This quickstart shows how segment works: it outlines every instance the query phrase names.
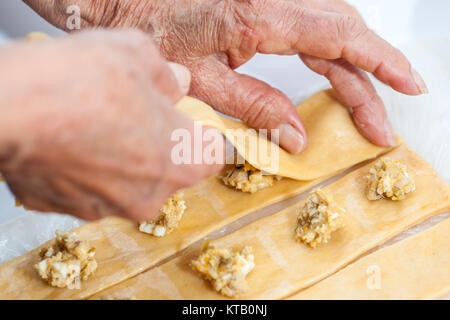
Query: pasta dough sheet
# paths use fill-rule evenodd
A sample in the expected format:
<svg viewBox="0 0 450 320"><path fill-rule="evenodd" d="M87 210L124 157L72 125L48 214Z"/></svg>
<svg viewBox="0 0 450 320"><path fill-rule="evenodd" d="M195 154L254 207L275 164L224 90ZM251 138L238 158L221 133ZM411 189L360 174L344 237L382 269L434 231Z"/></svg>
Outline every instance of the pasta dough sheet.
<svg viewBox="0 0 450 320"><path fill-rule="evenodd" d="M450 218L431 228L388 247L375 252L363 258L321 282L288 298L291 299L433 299L441 297L450 291Z"/></svg>
<svg viewBox="0 0 450 320"><path fill-rule="evenodd" d="M97 222L87 224L75 230L80 240L88 240L96 249L96 259L99 265L97 270L87 281L81 281L81 290L71 290L52 287L40 279L33 266L40 260L38 254L41 248L48 246L53 240L18 258L0 266L0 299L82 299L135 275L145 270L225 225L251 212L298 194L309 189L323 181L322 179L305 182L284 179L275 183L273 187L261 190L254 194L240 192L225 186L217 176L205 180L193 187L184 191L184 197L187 207L179 227L172 233L162 238L158 238L138 231L138 224L121 218L109 217Z"/></svg>
<svg viewBox="0 0 450 320"><path fill-rule="evenodd" d="M405 146L401 146L387 154L393 159L401 161L408 167L416 182L416 191L410 194L402 201L393 201L386 199L371 202L366 198L364 177L372 163L347 175L322 189L333 195L338 205L346 209L344 217L345 227L335 232L328 244L312 249L294 240L294 230L299 209L304 205L303 201L278 213L254 222L243 228L213 242L214 246L220 246L240 248L245 245L253 246L256 268L246 277L250 288L241 299L278 299L283 298L323 279L357 258L369 250L411 226L450 207L450 186L434 172L432 168L416 154ZM133 296L139 299L225 299L225 297L215 292L210 284L189 266L190 261L197 255L198 251L191 251L96 295L92 298L111 297L124 298Z"/></svg>
<svg viewBox="0 0 450 320"><path fill-rule="evenodd" d="M82 299L131 277L151 267L221 227L240 218L251 212L301 193L343 170L361 161L375 157L388 149L374 146L360 149L361 145L344 139L336 141L330 140L334 148L336 144L343 146L334 150L335 154L330 153L329 147L325 152L330 158L323 160L324 169L321 173L322 178L311 181L296 181L289 179L278 180L273 187L261 190L254 194L243 193L224 186L217 176L205 180L184 192L187 209L178 229L161 239L139 232L135 223L118 218L108 218L101 221L85 225L75 230L81 240L88 240L96 249L96 257L99 267L92 277L82 282L80 290L70 290L51 287L39 278L33 266L38 260L38 252L43 246L48 246L50 242L23 256L0 266L0 299ZM311 144L315 141L314 135L322 136L327 134L314 129L315 124L325 125L323 121L313 121L316 112L322 114L325 108L323 99L320 95L309 100L309 113L304 115L304 119L309 123ZM353 123L348 121L343 124L335 123L349 118L339 118L322 116L331 123L324 127L353 127ZM306 162L312 163L321 159L312 159ZM336 109L347 112L341 106ZM314 153L308 153L310 158Z"/></svg>
<svg viewBox="0 0 450 320"><path fill-rule="evenodd" d="M298 180L309 180L318 178L335 171L344 169L349 167L349 163L355 164L368 159L370 155L377 154L385 150L367 141L357 130L347 109L337 99L334 90L327 90L317 93L299 105L297 110L306 130L308 137L308 147L300 154L294 155L287 152L275 144L261 137L254 131L247 135L247 141L244 132L250 128L241 122L220 116L208 105L194 98L186 97L177 104L176 108L193 120L201 121L203 125L214 127L222 131L227 138L244 158L255 167L270 173ZM267 152L261 151L261 155L272 154L270 145L279 155L279 161L278 166L259 156L260 150L257 146L265 147ZM226 129L242 129L230 131Z"/></svg>

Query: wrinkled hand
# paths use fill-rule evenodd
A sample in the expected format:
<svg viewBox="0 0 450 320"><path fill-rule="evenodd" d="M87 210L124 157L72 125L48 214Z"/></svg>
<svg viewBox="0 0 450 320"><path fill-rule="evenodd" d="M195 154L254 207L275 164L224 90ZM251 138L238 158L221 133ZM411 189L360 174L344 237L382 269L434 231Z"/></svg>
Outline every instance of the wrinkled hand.
<svg viewBox="0 0 450 320"><path fill-rule="evenodd" d="M189 68L192 74L191 95L198 97L222 112L241 119L255 128L280 129L280 145L292 152L299 152L306 146L306 133L291 101L282 93L263 82L233 70L248 61L257 53L290 55L298 54L305 64L314 71L328 78L342 100L351 110L356 124L362 134L376 144L386 146L395 144L395 138L383 104L364 71L370 72L380 80L403 94L416 95L427 92L426 85L401 52L369 30L354 8L340 0L206 0L202 1L188 0L95 0L58 0L55 7L50 0L25 0L46 18L64 29L63 8L69 4L78 3L82 9L83 27L101 26L106 27L131 26L140 28L152 34L157 41L162 54L169 60L183 64Z"/></svg>
<svg viewBox="0 0 450 320"><path fill-rule="evenodd" d="M109 215L117 215L137 220L146 220L156 214L161 205L174 191L192 184L218 170L220 166L192 165L174 165L171 159L171 148L174 144L170 139L173 129L184 128L193 132L193 123L175 110L172 105L186 94L189 83L189 72L185 67L166 63L160 56L150 37L139 31L95 31L45 42L16 44L0 50L1 60L8 63L7 68L2 66L0 104L2 115L0 134L0 169L14 195L26 206L41 211L54 211L68 213L90 220Z"/></svg>

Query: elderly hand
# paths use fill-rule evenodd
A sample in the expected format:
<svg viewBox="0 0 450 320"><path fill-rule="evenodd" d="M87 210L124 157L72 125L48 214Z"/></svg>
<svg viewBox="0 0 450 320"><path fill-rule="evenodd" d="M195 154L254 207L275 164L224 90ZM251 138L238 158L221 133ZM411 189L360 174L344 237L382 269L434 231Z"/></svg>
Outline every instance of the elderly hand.
<svg viewBox="0 0 450 320"><path fill-rule="evenodd" d="M82 27L114 27L127 26L138 27L152 34L156 40L163 55L169 60L183 64L189 68L192 74L191 95L198 97L222 112L241 119L255 128L280 129L280 144L289 151L296 153L302 151L306 145L306 133L292 103L284 94L261 81L233 71L258 53L290 55L298 54L305 64L316 72L327 77L343 101L351 111L356 124L362 134L377 145L386 146L395 144L395 138L383 104L364 71L370 72L380 80L403 94L416 95L428 92L425 83L403 54L370 30L352 7L340 0L206 0L202 1L188 0L94 0L25 0L42 15L57 26L64 28L67 16L65 12L66 6L77 3L81 8Z"/></svg>
<svg viewBox="0 0 450 320"><path fill-rule="evenodd" d="M156 214L161 205L174 191L192 184L220 169L217 165L175 165L171 160L171 135L174 129L184 128L193 133L193 123L175 110L172 105L186 94L189 83L189 71L183 66L166 63L160 56L150 37L139 31L95 31L43 42L14 44L0 49L1 72L0 77L0 105L2 116L0 120L0 170L15 196L26 206L41 211L54 211L72 214L90 220L113 214L137 220L147 220Z"/></svg>

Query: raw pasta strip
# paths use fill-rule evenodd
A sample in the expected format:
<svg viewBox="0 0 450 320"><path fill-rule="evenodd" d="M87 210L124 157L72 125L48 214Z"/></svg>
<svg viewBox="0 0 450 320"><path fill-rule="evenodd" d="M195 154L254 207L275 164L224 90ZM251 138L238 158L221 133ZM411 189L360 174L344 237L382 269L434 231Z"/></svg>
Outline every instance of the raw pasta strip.
<svg viewBox="0 0 450 320"><path fill-rule="evenodd" d="M332 194L338 205L346 209L345 220L345 227L335 232L328 244L312 249L294 240L294 231L298 210L304 205L303 201L278 213L254 222L239 230L213 242L215 246L235 247L239 248L245 245L253 247L256 266L247 277L249 288L243 299L280 299L317 282L343 267L364 253L414 224L450 206L450 186L434 172L426 162L405 146L401 146L395 150L390 152L388 156L407 165L416 182L417 189L402 201L393 201L386 199L371 202L366 198L364 177L367 173L369 164L347 175L341 179L327 186L323 190ZM225 297L215 292L208 282L190 268L189 263L199 252L192 251L96 295L92 298L117 295L124 296L133 296L139 299L224 299Z"/></svg>
<svg viewBox="0 0 450 320"><path fill-rule="evenodd" d="M253 211L293 196L313 187L322 181L321 179L306 182L284 179L276 183L273 187L261 190L254 194L243 193L225 186L217 176L205 180L195 186L184 191L184 198L186 202L187 208L178 228L164 238L158 238L139 232L137 224L123 219L110 217L97 222L87 224L75 230L81 240L88 240L96 249L96 259L99 264L98 269L88 280L81 283L81 290L71 290L55 288L48 285L40 279L33 266L38 260L38 253L41 247L46 247L48 243L27 254L0 266L0 299L79 299L84 298L135 275L163 260L225 225Z"/></svg>
<svg viewBox="0 0 450 320"><path fill-rule="evenodd" d="M287 178L277 182L273 187L250 194L240 192L227 187L216 177L212 177L184 191L187 208L179 228L169 235L160 239L138 232L136 224L119 218L108 218L98 222L87 224L76 230L80 239L87 240L96 248L96 260L100 263L96 273L88 280L82 282L81 290L69 290L50 287L39 278L33 267L38 259L38 251L48 243L21 257L0 266L0 299L46 299L85 298L99 291L114 285L151 267L221 227L251 212L301 193L323 181L328 177L310 181L295 181ZM388 149L374 147L365 150L363 155L357 148L347 150L356 154L354 159L345 154L346 163L345 169L361 161L375 157ZM323 172L329 177L341 171L341 165L334 167L333 163L341 154L333 154L324 164L328 171ZM312 97L308 103L318 107L317 112L321 112L322 101L320 97ZM314 140L313 136L324 134L316 130L311 130L309 138ZM304 120L314 116L310 106L311 113L306 115ZM313 126L314 121L306 121ZM350 143L344 139L341 143ZM329 117L328 121L336 121Z"/></svg>
<svg viewBox="0 0 450 320"><path fill-rule="evenodd" d="M175 107L193 120L201 121L203 125L211 126L221 130L242 156L255 167L270 173L298 180L311 180L328 174L332 171L347 168L349 163L359 163L374 154L380 153L383 149L374 145L366 140L357 130L348 111L337 99L334 90L326 90L318 93L302 103L296 108L305 127L308 137L308 146L301 154L295 155L288 153L273 143L273 148L279 153L279 164L272 168L269 163L258 157L260 145L272 144L254 132L250 134L248 140L236 138L244 136L244 130L250 129L244 123L220 116L210 106L194 98L186 97ZM232 130L232 132L226 129L243 129L239 131Z"/></svg>
<svg viewBox="0 0 450 320"><path fill-rule="evenodd" d="M450 218L431 228L364 257L353 264L315 285L288 298L290 299L432 299L441 297L450 291Z"/></svg>

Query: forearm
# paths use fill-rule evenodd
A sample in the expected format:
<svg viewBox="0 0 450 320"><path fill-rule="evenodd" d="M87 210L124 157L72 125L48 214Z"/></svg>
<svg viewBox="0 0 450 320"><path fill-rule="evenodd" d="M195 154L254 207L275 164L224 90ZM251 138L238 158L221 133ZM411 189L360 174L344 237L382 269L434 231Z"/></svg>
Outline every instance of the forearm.
<svg viewBox="0 0 450 320"><path fill-rule="evenodd" d="M136 27L145 29L148 24L148 18L154 9L153 4L159 1L143 0L22 0L41 16L49 22L59 28L69 32L75 30L68 25L68 20L74 17L73 15L79 14L81 29L97 27L104 27L108 28L121 27ZM74 6L80 9L76 12L72 11Z"/></svg>
<svg viewBox="0 0 450 320"><path fill-rule="evenodd" d="M66 14L67 10L66 1L62 0L24 0L22 1L30 7L42 17L49 22L60 29L67 30L67 20L68 16ZM79 6L83 1L78 0L74 0L72 4ZM83 11L86 11L86 8L83 8Z"/></svg>

